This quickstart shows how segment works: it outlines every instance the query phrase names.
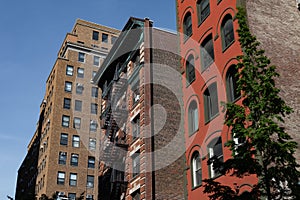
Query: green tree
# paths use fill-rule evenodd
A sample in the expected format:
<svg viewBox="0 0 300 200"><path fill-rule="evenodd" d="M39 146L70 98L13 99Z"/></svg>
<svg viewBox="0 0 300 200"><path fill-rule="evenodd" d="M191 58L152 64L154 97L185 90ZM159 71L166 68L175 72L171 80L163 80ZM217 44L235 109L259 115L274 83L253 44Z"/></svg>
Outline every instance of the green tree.
<svg viewBox="0 0 300 200"><path fill-rule="evenodd" d="M279 95L280 90L275 85L275 80L279 75L276 71L276 67L270 64L270 60L259 47L259 43L253 35L251 34L247 24L246 13L243 8L238 8L237 18L239 26L238 31L240 45L243 51L243 55L237 57L239 61L237 66L239 79L237 83L239 89L242 93L242 105L238 105L234 103L227 103L226 106L225 124L230 128L235 137L243 143L237 144L232 140L225 144L233 152L231 158L222 163L218 163L214 160L214 166L220 169L223 175L228 175L242 178L251 175L256 175L258 179L257 183L249 193L244 193L245 196L239 196L239 189L230 187L222 184L214 180L205 180L204 192L209 194L210 199L214 200L237 199L258 199L265 198L269 200L278 198L281 199L293 199L295 194L299 175L298 167L294 155L297 145L283 127L284 123L284 117L292 112L292 110Z"/></svg>

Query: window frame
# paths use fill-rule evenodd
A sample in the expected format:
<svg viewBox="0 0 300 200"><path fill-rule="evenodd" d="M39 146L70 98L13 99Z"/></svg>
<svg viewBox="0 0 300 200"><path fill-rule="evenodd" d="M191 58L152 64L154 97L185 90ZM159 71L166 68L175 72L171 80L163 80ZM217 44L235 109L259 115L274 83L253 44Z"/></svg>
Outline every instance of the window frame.
<svg viewBox="0 0 300 200"><path fill-rule="evenodd" d="M77 70L77 78L84 78L84 68L80 67L78 67Z"/></svg>
<svg viewBox="0 0 300 200"><path fill-rule="evenodd" d="M89 150L94 150L92 151L96 150L96 139L94 138L89 138Z"/></svg>
<svg viewBox="0 0 300 200"><path fill-rule="evenodd" d="M68 65L66 67L66 75L69 76L73 76L74 72L74 66Z"/></svg>
<svg viewBox="0 0 300 200"><path fill-rule="evenodd" d="M66 133L61 133L60 138L60 145L65 146L69 145L68 144L68 134ZM65 136L67 137L62 137Z"/></svg>
<svg viewBox="0 0 300 200"><path fill-rule="evenodd" d="M84 63L85 61L85 53L82 52L78 52L78 61Z"/></svg>
<svg viewBox="0 0 300 200"><path fill-rule="evenodd" d="M94 175L87 175L87 181L86 186L89 188L93 188L94 187L95 179Z"/></svg>
<svg viewBox="0 0 300 200"><path fill-rule="evenodd" d="M191 166L192 184L192 188L194 189L202 185L202 169L200 153L197 151L196 151L192 154L191 161Z"/></svg>
<svg viewBox="0 0 300 200"><path fill-rule="evenodd" d="M217 83L215 82L213 83L207 87L203 94L204 104L204 109L205 123L207 123L214 119L215 117L219 115L219 109L218 94Z"/></svg>
<svg viewBox="0 0 300 200"><path fill-rule="evenodd" d="M70 173L69 180L69 186L77 186L77 173ZM75 180L74 178L75 176Z"/></svg>
<svg viewBox="0 0 300 200"><path fill-rule="evenodd" d="M98 56L94 56L93 59L93 65L95 66L99 66L100 64L100 57Z"/></svg>
<svg viewBox="0 0 300 200"><path fill-rule="evenodd" d="M183 20L183 27L184 41L185 41L192 36L193 32L192 23L193 25L192 21L192 17L191 12L187 12L184 17Z"/></svg>
<svg viewBox="0 0 300 200"><path fill-rule="evenodd" d="M64 185L65 183L65 172L59 171L57 173L57 185Z"/></svg>
<svg viewBox="0 0 300 200"><path fill-rule="evenodd" d="M92 38L93 40L98 41L99 39L99 32L98 31L94 31L93 29Z"/></svg>
<svg viewBox="0 0 300 200"><path fill-rule="evenodd" d="M71 99L69 98L64 98L63 107L65 109L71 109Z"/></svg>
<svg viewBox="0 0 300 200"><path fill-rule="evenodd" d="M72 82L68 81L65 81L65 84L64 91L67 92L71 93L72 91Z"/></svg>
<svg viewBox="0 0 300 200"><path fill-rule="evenodd" d="M98 110L98 104L96 103L91 103L91 112L89 113L94 114L96 114L97 116Z"/></svg>
<svg viewBox="0 0 300 200"><path fill-rule="evenodd" d="M74 108L75 106L75 111L82 112L82 101L80 100L75 100L75 104Z"/></svg>
<svg viewBox="0 0 300 200"><path fill-rule="evenodd" d="M81 118L77 117L74 117L73 122L73 128L78 129L82 128L81 127Z"/></svg>
<svg viewBox="0 0 300 200"><path fill-rule="evenodd" d="M102 33L102 40L100 40L104 43L108 43L108 37L109 35L105 33Z"/></svg>
<svg viewBox="0 0 300 200"><path fill-rule="evenodd" d="M197 10L198 26L200 26L205 20L206 19L207 19L210 14L210 0L198 0L197 3ZM205 4L207 4L205 8L203 8L204 3Z"/></svg>
<svg viewBox="0 0 300 200"><path fill-rule="evenodd" d="M67 157L67 152L64 152L60 151L59 153L58 164L62 165L66 165Z"/></svg>
<svg viewBox="0 0 300 200"><path fill-rule="evenodd" d="M94 98L98 98L98 87L92 87L91 92L91 96Z"/></svg>
<svg viewBox="0 0 300 200"><path fill-rule="evenodd" d="M213 158L215 155L217 160L223 159L222 160L221 162L224 162L224 154L222 140L221 136L215 138L208 144L207 149L209 161L208 162L209 178L213 179L219 177L221 174L216 171L221 169L214 169L214 159ZM222 153L216 156L215 149L216 145L217 146L222 148L218 150ZM213 159L212 161L210 160Z"/></svg>
<svg viewBox="0 0 300 200"><path fill-rule="evenodd" d="M190 54L186 60L186 85L188 86L192 84L196 79L195 64L195 60L193 54Z"/></svg>
<svg viewBox="0 0 300 200"><path fill-rule="evenodd" d="M234 33L234 28L232 16L229 14L227 14L222 21L221 26L221 32L222 44L222 48L223 52L231 46L231 44L233 44L235 40ZM225 26L229 26L230 30L227 30ZM231 40L226 40L228 39L228 35L229 36ZM229 24L229 25L227 24L228 22Z"/></svg>
<svg viewBox="0 0 300 200"><path fill-rule="evenodd" d="M241 91L238 90L238 87L237 82L239 78L238 79L239 74L237 68L236 70L236 65L231 65L228 69L226 73L226 91L227 101L230 102L234 102L241 98Z"/></svg>
<svg viewBox="0 0 300 200"><path fill-rule="evenodd" d="M72 138L72 147L77 148L81 147L80 146L80 136L76 135L73 135ZM74 145L78 143L78 146ZM78 141L77 139L78 137Z"/></svg>
<svg viewBox="0 0 300 200"><path fill-rule="evenodd" d="M140 153L138 152L136 153L135 153L131 156L132 158L132 178L133 178L137 177L140 173Z"/></svg>
<svg viewBox="0 0 300 200"><path fill-rule="evenodd" d="M69 128L70 124L70 116L64 115L62 115L62 126L68 128Z"/></svg>
<svg viewBox="0 0 300 200"><path fill-rule="evenodd" d="M91 169L94 169L95 167L95 161L96 161L94 156L88 156L88 163L87 167Z"/></svg>
<svg viewBox="0 0 300 200"><path fill-rule="evenodd" d="M77 83L76 86L76 94L82 95L83 93L84 88L83 84L79 83Z"/></svg>
<svg viewBox="0 0 300 200"><path fill-rule="evenodd" d="M90 120L90 131L95 132L97 131L98 124L97 123L95 120Z"/></svg>
<svg viewBox="0 0 300 200"><path fill-rule="evenodd" d="M202 71L204 71L210 66L214 63L215 59L214 47L212 34L209 34L201 43L200 47L201 63L201 67Z"/></svg>
<svg viewBox="0 0 300 200"><path fill-rule="evenodd" d="M188 109L188 122L189 128L188 126L189 131L187 132L189 132L189 136L193 135L193 134L199 130L199 114L197 102L194 100L190 102Z"/></svg>
<svg viewBox="0 0 300 200"><path fill-rule="evenodd" d="M73 153L71 155L70 162L70 166L74 166L77 167L79 162L79 154Z"/></svg>

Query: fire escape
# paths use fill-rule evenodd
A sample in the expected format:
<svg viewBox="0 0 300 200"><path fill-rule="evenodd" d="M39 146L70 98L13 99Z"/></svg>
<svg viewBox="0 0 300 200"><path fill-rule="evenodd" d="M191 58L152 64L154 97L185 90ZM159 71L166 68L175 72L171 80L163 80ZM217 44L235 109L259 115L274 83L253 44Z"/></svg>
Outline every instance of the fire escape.
<svg viewBox="0 0 300 200"><path fill-rule="evenodd" d="M127 80L120 77L116 74L113 80L108 84L106 82L103 88L102 99L101 114L100 118L101 122L101 128L105 134L102 138L102 143L100 151L100 160L104 162L101 170L100 168L99 193L99 199L119 200L125 197L127 185L124 174L125 170L125 161L128 145L126 142L126 123L128 116L126 101ZM116 73L118 73L117 69Z"/></svg>

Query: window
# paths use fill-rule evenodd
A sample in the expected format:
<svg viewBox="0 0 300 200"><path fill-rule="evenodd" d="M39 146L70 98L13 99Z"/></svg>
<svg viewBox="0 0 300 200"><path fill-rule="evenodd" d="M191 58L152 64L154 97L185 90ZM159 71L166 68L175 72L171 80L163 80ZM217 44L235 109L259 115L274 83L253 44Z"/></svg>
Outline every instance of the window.
<svg viewBox="0 0 300 200"><path fill-rule="evenodd" d="M97 122L95 120L91 120L90 123L90 131L96 131L98 126Z"/></svg>
<svg viewBox="0 0 300 200"><path fill-rule="evenodd" d="M93 195L89 194L86 195L86 200L94 200L93 197Z"/></svg>
<svg viewBox="0 0 300 200"><path fill-rule="evenodd" d="M91 103L91 114L97 114L97 107L98 105L94 103Z"/></svg>
<svg viewBox="0 0 300 200"><path fill-rule="evenodd" d="M96 139L94 138L90 138L89 141L89 149L91 150L95 150L96 148Z"/></svg>
<svg viewBox="0 0 300 200"><path fill-rule="evenodd" d="M99 32L97 31L93 31L92 39L94 40L98 40L99 38Z"/></svg>
<svg viewBox="0 0 300 200"><path fill-rule="evenodd" d="M89 156L88 159L88 168L95 168L95 157L93 157Z"/></svg>
<svg viewBox="0 0 300 200"><path fill-rule="evenodd" d="M92 77L93 79L96 75L97 73L98 72L94 71L92 73Z"/></svg>
<svg viewBox="0 0 300 200"><path fill-rule="evenodd" d="M76 148L80 147L80 137L76 135L75 134L72 138L72 147L76 147Z"/></svg>
<svg viewBox="0 0 300 200"><path fill-rule="evenodd" d="M62 126L65 127L69 127L70 119L70 117L65 115L63 115L62 118Z"/></svg>
<svg viewBox="0 0 300 200"><path fill-rule="evenodd" d="M231 45L234 41L234 36L233 21L231 15L226 15L223 21L222 20L221 28L222 44L223 50L224 50Z"/></svg>
<svg viewBox="0 0 300 200"><path fill-rule="evenodd" d="M76 200L76 193L69 193L68 195L68 199L71 200Z"/></svg>
<svg viewBox="0 0 300 200"><path fill-rule="evenodd" d="M82 101L78 100L75 100L75 111L80 111L81 113L82 109Z"/></svg>
<svg viewBox="0 0 300 200"><path fill-rule="evenodd" d="M84 62L85 60L85 54L81 52L79 52L78 55L78 61L80 62Z"/></svg>
<svg viewBox="0 0 300 200"><path fill-rule="evenodd" d="M132 158L132 169L133 177L136 177L140 172L140 158L139 153L135 153Z"/></svg>
<svg viewBox="0 0 300 200"><path fill-rule="evenodd" d="M201 160L199 152L195 152L192 157L191 163L192 177L192 182L193 187L197 187L197 186L201 185L202 181L202 173L201 164Z"/></svg>
<svg viewBox="0 0 300 200"><path fill-rule="evenodd" d="M238 99L241 95L241 94L237 87L238 76L238 72L235 65L232 65L227 72L226 77L226 85L227 99L229 102L233 102Z"/></svg>
<svg viewBox="0 0 300 200"><path fill-rule="evenodd" d="M72 82L70 82L66 81L65 84L65 92L72 92Z"/></svg>
<svg viewBox="0 0 300 200"><path fill-rule="evenodd" d="M139 116L135 118L132 122L132 134L133 140L139 137L140 133L140 118Z"/></svg>
<svg viewBox="0 0 300 200"><path fill-rule="evenodd" d="M208 146L209 159L208 162L209 166L209 170L210 178L213 178L218 176L219 174L220 176L220 171L221 169L217 167L218 165L218 163L222 163L223 161L223 157L222 142L221 137L217 137L219 138L215 138ZM217 166L214 166L215 165Z"/></svg>
<svg viewBox="0 0 300 200"><path fill-rule="evenodd" d="M133 200L140 200L140 191L138 189L138 191L133 193L132 195L131 193L132 199Z"/></svg>
<svg viewBox="0 0 300 200"><path fill-rule="evenodd" d="M83 92L83 88L84 90L83 84L77 83L76 86L76 94L82 94Z"/></svg>
<svg viewBox="0 0 300 200"><path fill-rule="evenodd" d="M140 91L139 84L140 86L140 82L139 80L132 86L131 91L132 89L132 96L133 106L134 106L139 102L140 96Z"/></svg>
<svg viewBox="0 0 300 200"><path fill-rule="evenodd" d="M116 42L117 38L116 36L111 36L111 44L114 44Z"/></svg>
<svg viewBox="0 0 300 200"><path fill-rule="evenodd" d="M84 69L82 68L78 68L77 71L77 77L80 78L84 78Z"/></svg>
<svg viewBox="0 0 300 200"><path fill-rule="evenodd" d="M68 143L68 134L64 133L61 133L60 140L60 145L62 145L66 146Z"/></svg>
<svg viewBox="0 0 300 200"><path fill-rule="evenodd" d="M60 185L64 185L65 181L65 172L58 172L57 177L57 184Z"/></svg>
<svg viewBox="0 0 300 200"><path fill-rule="evenodd" d="M189 131L189 135L191 135L197 131L198 129L199 120L198 119L198 110L196 101L192 101L189 106L188 111L188 117Z"/></svg>
<svg viewBox="0 0 300 200"><path fill-rule="evenodd" d="M70 173L69 184L71 186L76 186L77 184L77 174L75 173Z"/></svg>
<svg viewBox="0 0 300 200"><path fill-rule="evenodd" d="M100 62L100 57L96 56L94 56L93 64L96 66L99 66Z"/></svg>
<svg viewBox="0 0 300 200"><path fill-rule="evenodd" d="M66 109L70 109L71 107L71 99L69 98L64 98L64 103L63 108Z"/></svg>
<svg viewBox="0 0 300 200"><path fill-rule="evenodd" d="M102 42L107 43L108 43L108 34L102 33Z"/></svg>
<svg viewBox="0 0 300 200"><path fill-rule="evenodd" d="M59 152L59 159L58 163L64 165L66 164L67 154L66 152Z"/></svg>
<svg viewBox="0 0 300 200"><path fill-rule="evenodd" d="M190 85L195 79L195 73L194 60L194 56L192 55L190 55L187 60L186 63L186 77L187 85Z"/></svg>
<svg viewBox="0 0 300 200"><path fill-rule="evenodd" d="M66 75L71 76L73 76L73 72L74 68L73 66L67 65L66 68Z"/></svg>
<svg viewBox="0 0 300 200"><path fill-rule="evenodd" d="M210 66L214 61L214 51L213 44L212 35L209 35L202 43L200 47L201 57L202 70L204 70Z"/></svg>
<svg viewBox="0 0 300 200"><path fill-rule="evenodd" d="M73 166L78 166L78 161L79 155L77 154L71 154L71 160L70 165Z"/></svg>
<svg viewBox="0 0 300 200"><path fill-rule="evenodd" d="M87 187L94 187L94 176L90 175L88 175L87 178Z"/></svg>
<svg viewBox="0 0 300 200"><path fill-rule="evenodd" d="M95 98L99 97L98 96L98 88L96 87L92 87L91 95L92 94L91 96Z"/></svg>
<svg viewBox="0 0 300 200"><path fill-rule="evenodd" d="M197 7L198 23L199 25L208 17L210 13L210 9L209 0L199 0L197 3Z"/></svg>
<svg viewBox="0 0 300 200"><path fill-rule="evenodd" d="M78 129L80 129L81 125L81 118L75 117L74 116L73 127L73 128Z"/></svg>
<svg viewBox="0 0 300 200"><path fill-rule="evenodd" d="M190 12L186 13L186 14L184 18L183 25L183 29L184 39L188 39L192 34L192 22L191 13Z"/></svg>
<svg viewBox="0 0 300 200"><path fill-rule="evenodd" d="M205 90L204 95L204 101L205 117L205 121L207 122L209 121L218 114L219 111L218 106L218 102L217 87L216 83L213 83Z"/></svg>

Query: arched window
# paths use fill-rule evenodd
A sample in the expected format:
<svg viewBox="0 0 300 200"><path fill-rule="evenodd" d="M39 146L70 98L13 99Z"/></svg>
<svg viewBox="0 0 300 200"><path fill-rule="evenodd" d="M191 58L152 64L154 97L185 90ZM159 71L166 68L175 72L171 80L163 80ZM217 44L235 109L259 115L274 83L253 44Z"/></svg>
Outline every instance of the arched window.
<svg viewBox="0 0 300 200"><path fill-rule="evenodd" d="M231 15L226 15L223 20L221 25L221 29L222 41L223 50L227 48L229 46L234 42L234 34L233 21Z"/></svg>
<svg viewBox="0 0 300 200"><path fill-rule="evenodd" d="M233 102L238 99L241 95L240 91L237 88L238 75L237 77L238 72L235 65L232 65L228 70L226 76L226 85L227 99L229 102Z"/></svg>
<svg viewBox="0 0 300 200"><path fill-rule="evenodd" d="M203 95L204 101L204 109L205 121L206 123L210 121L216 116L217 116L219 112L219 108L218 103L219 105L218 98L217 84L213 83L204 91Z"/></svg>
<svg viewBox="0 0 300 200"><path fill-rule="evenodd" d="M184 37L185 39L189 38L192 34L192 20L191 13L189 12L187 13L186 14L184 18L183 25L183 29Z"/></svg>
<svg viewBox="0 0 300 200"><path fill-rule="evenodd" d="M204 70L210 66L214 61L214 51L212 35L210 34L211 35L207 36L201 44L200 48L201 58L202 70Z"/></svg>
<svg viewBox="0 0 300 200"><path fill-rule="evenodd" d="M186 77L187 85L191 84L195 79L195 72L194 61L194 57L193 55L189 55L188 59L186 61Z"/></svg>
<svg viewBox="0 0 300 200"><path fill-rule="evenodd" d="M199 151L198 153L197 151L193 153L191 161L192 178L192 184L193 188L194 188L202 184L202 172L201 161Z"/></svg>
<svg viewBox="0 0 300 200"><path fill-rule="evenodd" d="M198 130L198 122L199 124L198 115L198 110L196 101L192 101L189 106L188 111L188 117L189 131L189 135L191 135Z"/></svg>
<svg viewBox="0 0 300 200"><path fill-rule="evenodd" d="M208 162L209 166L209 173L211 179L220 175L220 171L221 169L218 164L222 163L223 161L223 156L222 141L221 137L219 137L214 139L209 143L208 148L209 158Z"/></svg>
<svg viewBox="0 0 300 200"><path fill-rule="evenodd" d="M198 19L198 23L199 25L207 18L210 13L210 9L209 0L199 0L197 3L197 7Z"/></svg>

